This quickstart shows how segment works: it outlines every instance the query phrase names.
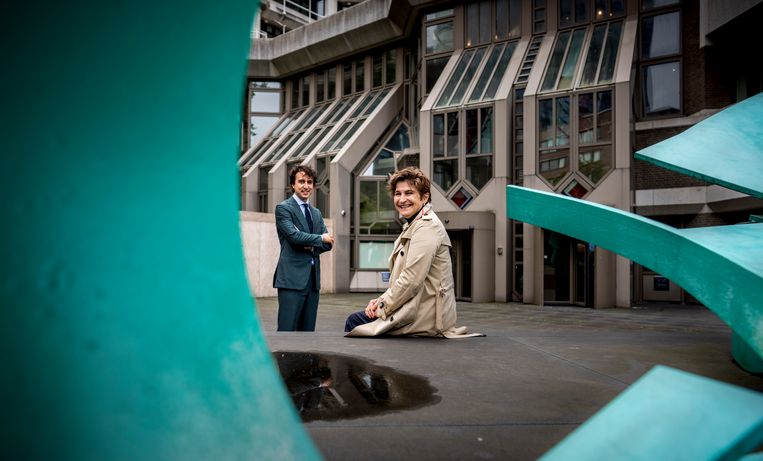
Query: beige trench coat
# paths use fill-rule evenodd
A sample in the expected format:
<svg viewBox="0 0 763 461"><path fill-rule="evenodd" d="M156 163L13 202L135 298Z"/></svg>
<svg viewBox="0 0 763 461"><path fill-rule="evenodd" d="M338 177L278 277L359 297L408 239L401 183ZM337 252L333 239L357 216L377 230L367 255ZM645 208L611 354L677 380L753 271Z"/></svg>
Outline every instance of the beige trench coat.
<svg viewBox="0 0 763 461"><path fill-rule="evenodd" d="M431 209L431 205L425 205L419 216L410 224L406 223L400 235L396 240L389 264L390 273L390 285L380 298L384 305L379 318L370 323L358 326L345 336L409 335L447 337L451 338L477 336L482 334L468 334L467 327L455 327L457 314L450 252L451 242L441 221Z"/></svg>

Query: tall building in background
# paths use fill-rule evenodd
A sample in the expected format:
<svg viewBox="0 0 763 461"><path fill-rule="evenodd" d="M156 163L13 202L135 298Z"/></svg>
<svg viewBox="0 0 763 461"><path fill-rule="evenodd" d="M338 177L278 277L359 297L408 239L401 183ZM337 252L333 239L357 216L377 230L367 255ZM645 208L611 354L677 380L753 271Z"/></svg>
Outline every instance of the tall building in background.
<svg viewBox="0 0 763 461"><path fill-rule="evenodd" d="M308 163L318 171L316 204L334 223L337 291L375 291L401 223L385 190L386 175L403 166L417 165L433 179L432 202L451 236L457 297L463 300L574 304L593 307L627 306L644 301L692 301L691 297L664 277L596 246L506 218L505 186L512 184L563 194L631 211L679 227L738 223L763 212L763 201L635 160L632 153L680 132L729 105L762 91L761 61L748 52L757 41L753 27L763 21L763 1L661 0L500 0L467 1L366 0L361 2L264 0L253 31L240 160L242 210L268 212L289 193L287 173L293 164Z"/></svg>

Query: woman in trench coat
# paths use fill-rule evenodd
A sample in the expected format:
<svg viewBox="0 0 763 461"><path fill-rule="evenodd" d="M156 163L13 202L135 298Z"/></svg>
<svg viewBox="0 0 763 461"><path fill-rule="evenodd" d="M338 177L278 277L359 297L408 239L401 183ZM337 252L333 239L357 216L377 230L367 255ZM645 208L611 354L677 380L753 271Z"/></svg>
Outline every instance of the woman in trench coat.
<svg viewBox="0 0 763 461"><path fill-rule="evenodd" d="M477 336L482 334L469 334L466 327L456 327L456 304L450 254L451 243L443 224L431 209L430 200L431 181L417 168L410 167L395 172L387 183L396 209L406 221L400 235L396 240L389 264L390 274L390 286L380 297L370 300L365 310L349 315L345 327L347 336L409 335L455 338Z"/></svg>

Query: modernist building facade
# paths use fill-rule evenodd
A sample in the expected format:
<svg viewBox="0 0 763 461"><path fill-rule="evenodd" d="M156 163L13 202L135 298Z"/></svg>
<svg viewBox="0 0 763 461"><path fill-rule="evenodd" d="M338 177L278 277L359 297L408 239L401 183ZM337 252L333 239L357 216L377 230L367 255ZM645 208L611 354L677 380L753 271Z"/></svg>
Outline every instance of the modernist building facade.
<svg viewBox="0 0 763 461"><path fill-rule="evenodd" d="M298 162L312 165L319 172L314 204L334 221L336 291L375 291L401 224L384 187L388 173L408 165L417 165L433 179L432 202L451 236L457 297L474 301L518 301L537 304L562 303L593 307L626 306L643 301L684 301L691 298L669 280L601 248L506 218L505 187L513 184L571 196L642 214L678 227L744 222L750 214L763 212L761 201L634 160L633 152L678 133L720 109L761 91L761 60L746 58L741 43L756 43L751 31L761 18L761 1L655 0L490 0L459 2L403 0L367 0L341 9L336 2L305 2L302 6L322 13L278 36L252 39L240 158L242 210L269 212L290 193L287 171ZM255 23L261 27L265 10Z"/></svg>

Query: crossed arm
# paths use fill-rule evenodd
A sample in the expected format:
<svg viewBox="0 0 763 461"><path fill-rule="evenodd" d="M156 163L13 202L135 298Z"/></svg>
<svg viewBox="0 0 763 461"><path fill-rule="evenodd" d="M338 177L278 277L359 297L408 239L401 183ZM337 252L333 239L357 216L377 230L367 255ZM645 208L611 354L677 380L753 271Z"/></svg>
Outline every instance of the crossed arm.
<svg viewBox="0 0 763 461"><path fill-rule="evenodd" d="M275 212L276 218L276 226L279 234L283 235L292 246L299 247L306 247L310 248L314 247L316 252L322 252L331 250L334 242L334 236L329 234L325 225L322 226L322 235L314 234L301 231L296 226L291 213L286 207L279 204L276 208Z"/></svg>

